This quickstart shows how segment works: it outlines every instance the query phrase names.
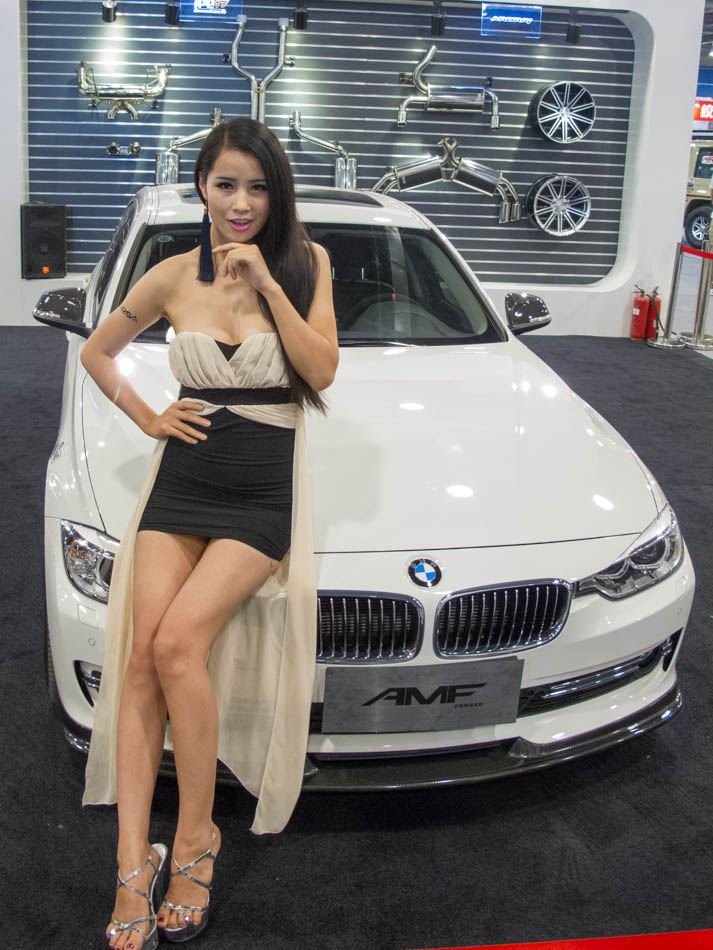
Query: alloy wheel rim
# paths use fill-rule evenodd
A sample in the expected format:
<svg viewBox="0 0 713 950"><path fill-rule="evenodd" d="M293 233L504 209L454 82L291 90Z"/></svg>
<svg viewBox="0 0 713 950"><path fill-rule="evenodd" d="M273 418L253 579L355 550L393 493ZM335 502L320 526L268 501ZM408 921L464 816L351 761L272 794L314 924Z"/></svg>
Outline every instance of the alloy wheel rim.
<svg viewBox="0 0 713 950"><path fill-rule="evenodd" d="M587 189L578 179L564 175L555 175L540 180L533 185L527 198L528 213L535 224L546 233L560 237L572 234L580 230L588 221L591 211L591 198Z"/></svg>
<svg viewBox="0 0 713 950"><path fill-rule="evenodd" d="M593 127L596 114L596 108L594 100L588 89L581 84L567 81L555 83L540 91L536 98L533 118L536 126L545 137L560 144L568 144L584 138Z"/></svg>

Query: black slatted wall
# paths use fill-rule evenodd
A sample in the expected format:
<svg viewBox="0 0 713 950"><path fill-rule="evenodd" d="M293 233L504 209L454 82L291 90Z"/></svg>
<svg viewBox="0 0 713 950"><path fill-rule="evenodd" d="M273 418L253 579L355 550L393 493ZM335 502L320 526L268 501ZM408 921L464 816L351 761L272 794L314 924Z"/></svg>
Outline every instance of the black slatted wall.
<svg viewBox="0 0 713 950"><path fill-rule="evenodd" d="M592 216L576 235L557 239L527 221L498 225L498 200L446 183L394 194L427 214L455 244L482 280L586 284L604 277L614 264L617 246L633 61L633 40L626 26L608 13L579 12L580 43L566 43L568 10L544 6L541 39L480 36L480 3L444 3L449 18L444 36L430 36L431 2L364 3L311 0L308 30L288 32L287 55L295 60L268 88L266 120L288 151L298 183L333 185L333 154L299 139L287 124L293 109L301 110L304 130L321 139L338 140L359 163L359 187L371 188L390 167L441 153L439 139L457 138L461 154L505 173L523 200L532 182L546 174L572 174L584 183L592 195ZM97 262L128 198L141 186L154 183L154 154L174 137L207 127L211 110L218 105L226 117L250 114L249 83L223 61L235 34L235 23L186 23L174 28L164 24L164 0L120 0L115 24L102 22L100 0L27 0L27 41L30 199L69 205L68 270L87 271ZM407 126L397 127L398 104L416 89L399 83L399 73L409 73L433 42L439 48L423 79L439 85L480 86L489 76L500 104L501 127L492 130L486 115L409 110ZM546 140L531 127L527 114L531 98L543 85L560 79L584 83L595 98L597 122L586 138L565 147ZM76 69L82 59L94 68L98 83L144 83L147 65L172 64L167 91L155 110L144 104L136 121L125 114L108 121L106 104L93 109L77 90ZM279 17L293 17L294 3L246 0L247 27L240 48L240 64L261 79L276 65ZM182 180L190 180L198 146L181 151ZM141 154L109 156L105 147L114 140L123 148L138 140Z"/></svg>

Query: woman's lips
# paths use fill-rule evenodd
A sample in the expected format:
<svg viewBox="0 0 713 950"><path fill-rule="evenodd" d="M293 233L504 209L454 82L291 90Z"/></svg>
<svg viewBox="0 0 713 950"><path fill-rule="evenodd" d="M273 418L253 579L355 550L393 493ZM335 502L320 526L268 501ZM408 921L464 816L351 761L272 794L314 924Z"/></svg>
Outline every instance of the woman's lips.
<svg viewBox="0 0 713 950"><path fill-rule="evenodd" d="M248 229L252 223L251 219L243 221L233 220L229 219L228 223L230 224L231 228L237 231L244 231Z"/></svg>

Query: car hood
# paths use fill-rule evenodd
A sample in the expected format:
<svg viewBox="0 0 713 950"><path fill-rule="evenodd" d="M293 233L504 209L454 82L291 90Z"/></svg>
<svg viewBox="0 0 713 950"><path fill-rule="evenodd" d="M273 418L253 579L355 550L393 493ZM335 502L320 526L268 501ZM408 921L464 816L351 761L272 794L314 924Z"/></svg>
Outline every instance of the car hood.
<svg viewBox="0 0 713 950"><path fill-rule="evenodd" d="M336 381L326 392L327 415L308 414L308 452L316 552L345 552L453 548L531 544L638 534L655 518L657 510L651 486L634 453L616 431L518 340L492 344L449 346L343 347ZM154 442L103 396L91 379L85 379L83 405L86 452L90 475L107 533L120 538L133 509ZM122 370L145 401L159 411L176 397L177 385L168 368L166 346L134 343L119 357Z"/></svg>

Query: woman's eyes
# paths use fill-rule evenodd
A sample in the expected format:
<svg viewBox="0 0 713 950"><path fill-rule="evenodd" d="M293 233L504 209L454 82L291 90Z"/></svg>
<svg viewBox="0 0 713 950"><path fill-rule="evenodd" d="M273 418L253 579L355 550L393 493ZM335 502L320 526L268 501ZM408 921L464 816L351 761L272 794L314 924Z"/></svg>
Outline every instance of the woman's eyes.
<svg viewBox="0 0 713 950"><path fill-rule="evenodd" d="M252 186L250 190L262 192L266 192L267 188L265 184L259 183ZM217 184L218 189L225 190L231 189L234 187L228 182L221 182Z"/></svg>

